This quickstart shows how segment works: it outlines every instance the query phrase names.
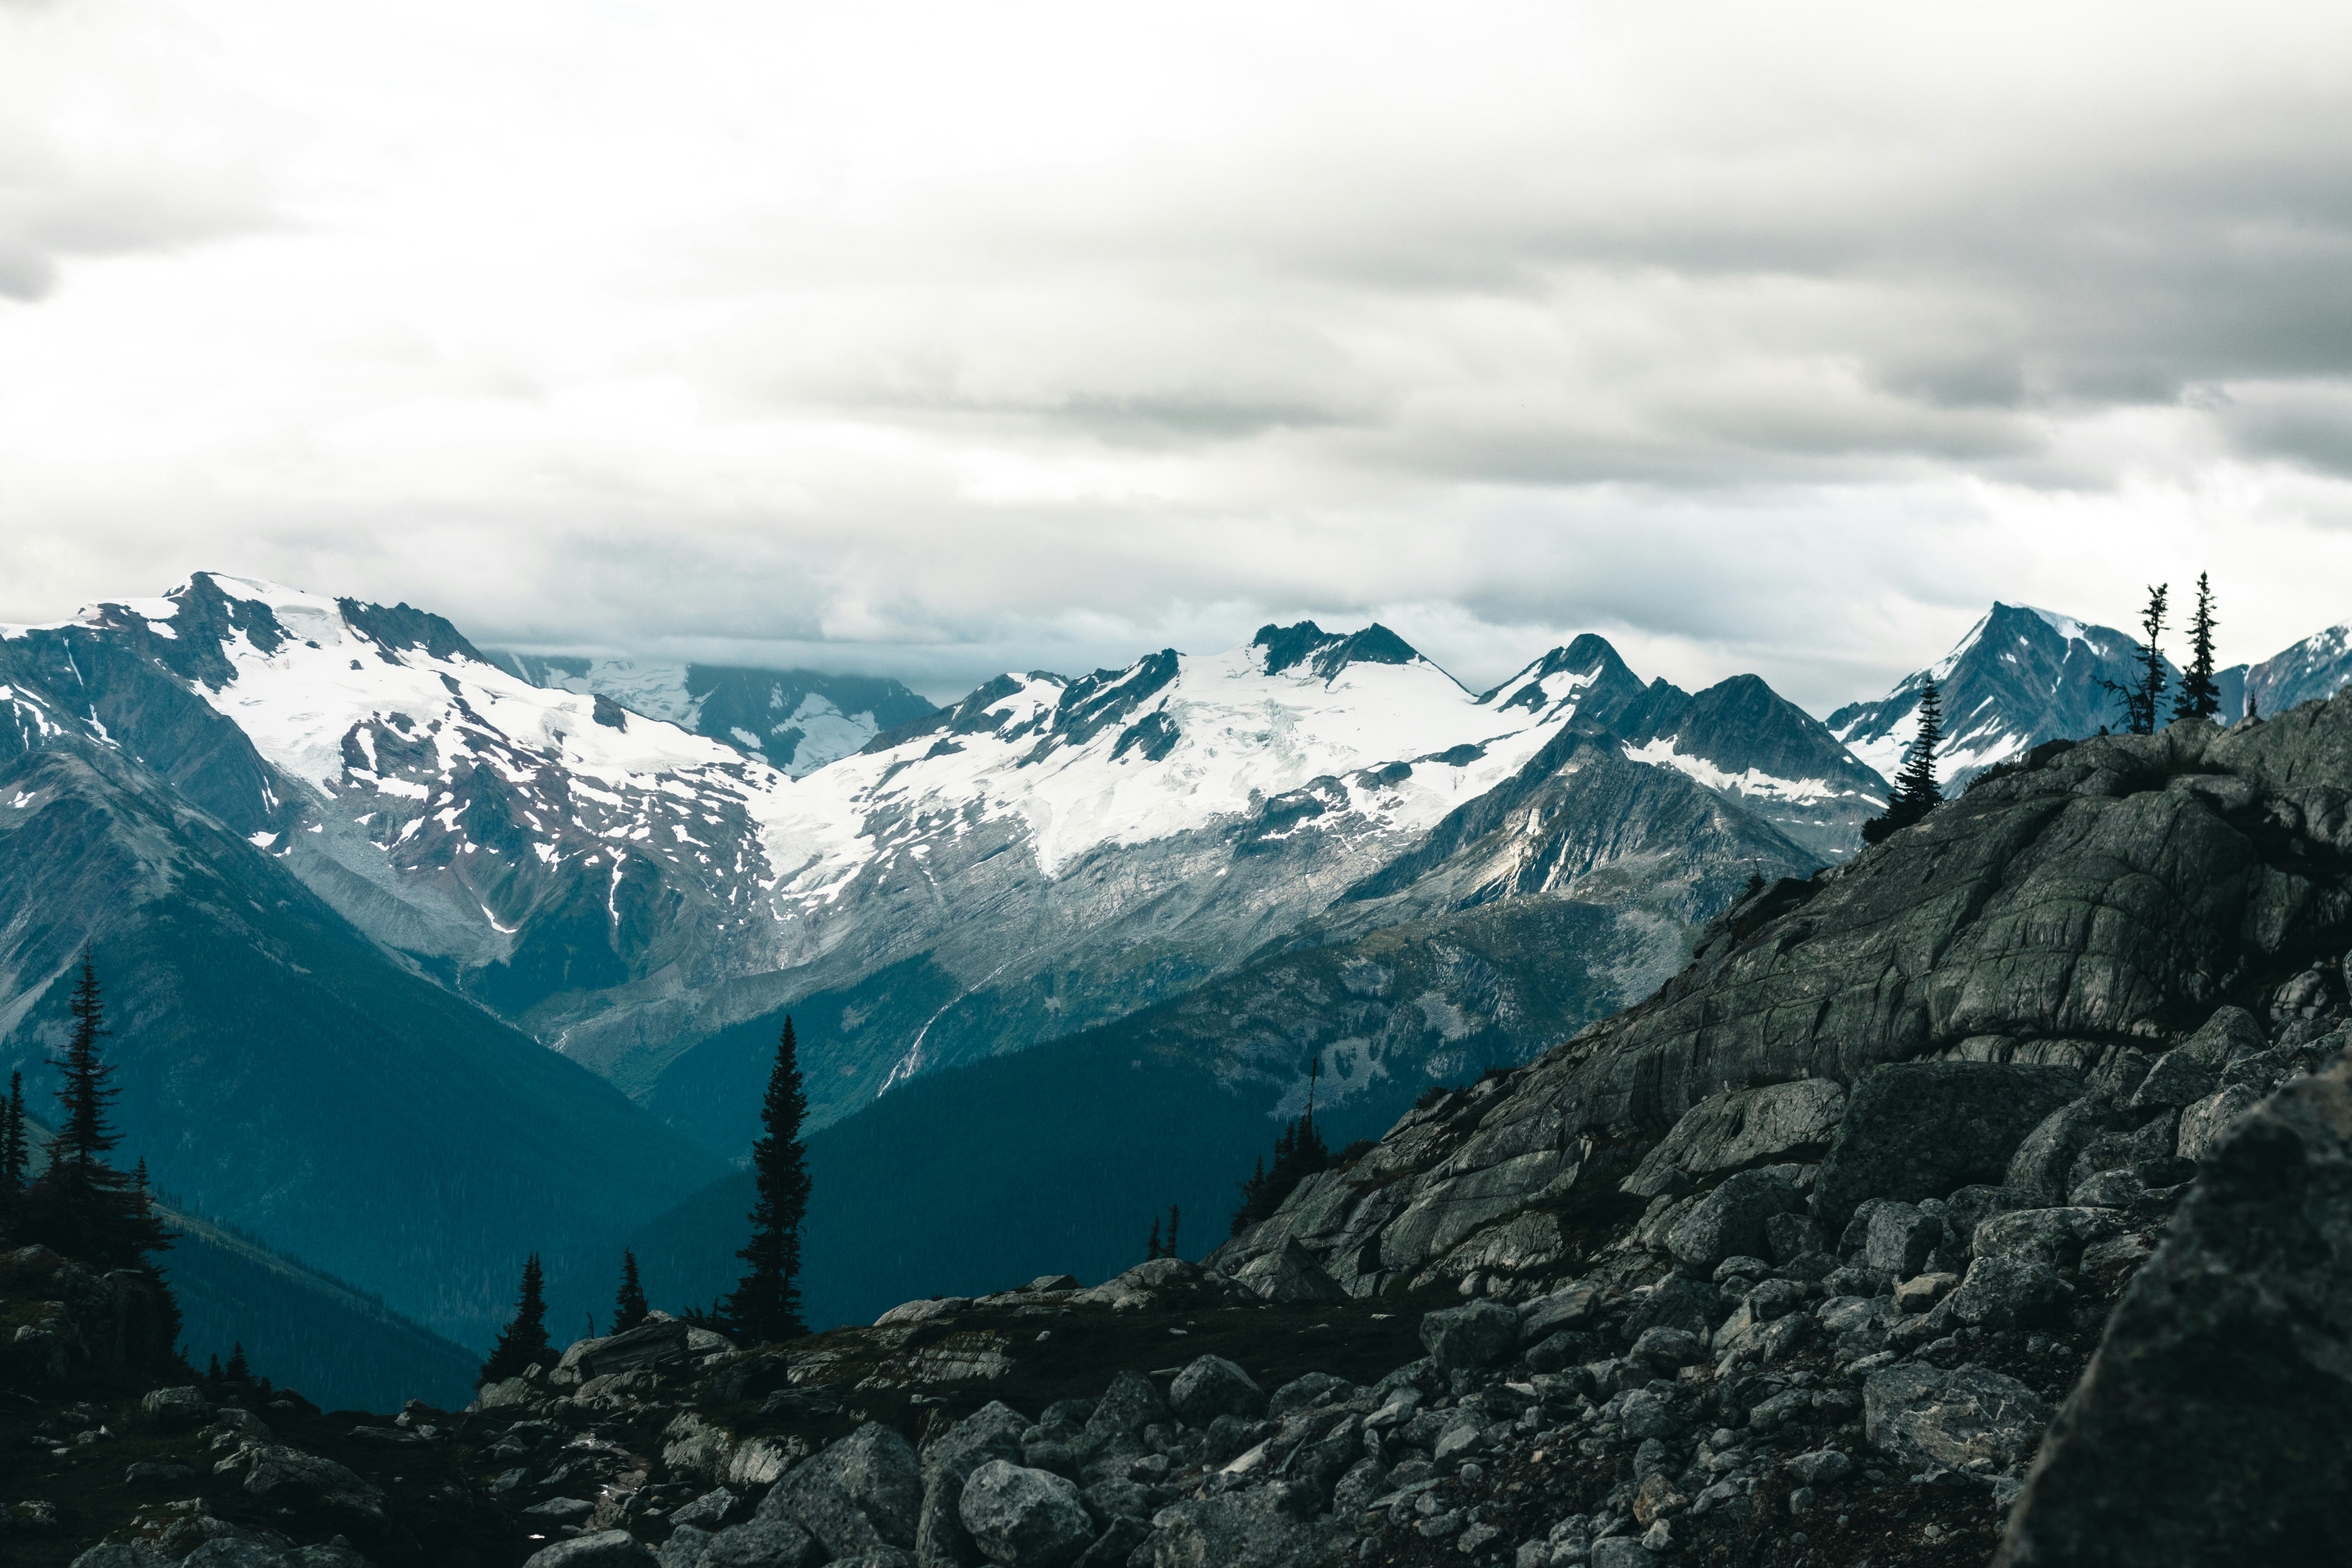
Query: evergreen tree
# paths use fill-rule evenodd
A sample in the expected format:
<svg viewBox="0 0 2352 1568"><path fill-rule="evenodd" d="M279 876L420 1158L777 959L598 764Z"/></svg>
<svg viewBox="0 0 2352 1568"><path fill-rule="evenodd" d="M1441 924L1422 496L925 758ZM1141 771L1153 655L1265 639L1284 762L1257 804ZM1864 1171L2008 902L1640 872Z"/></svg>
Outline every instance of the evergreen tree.
<svg viewBox="0 0 2352 1568"><path fill-rule="evenodd" d="M1306 1178L1329 1168L1334 1161L1308 1118L1304 1115L1285 1124L1275 1143L1275 1157L1270 1169L1261 1161L1256 1174L1242 1184L1243 1200L1232 1220L1232 1234L1238 1235L1249 1226L1271 1216L1281 1204Z"/></svg>
<svg viewBox="0 0 2352 1568"><path fill-rule="evenodd" d="M610 1329L615 1335L643 1324L647 1316L648 1304L640 1284L638 1268L632 1251L625 1248L621 1280Z"/></svg>
<svg viewBox="0 0 2352 1568"><path fill-rule="evenodd" d="M1893 833L1919 820L1943 800L1937 776L1937 751L1942 738L1940 692L1932 681L1920 692L1918 729L1907 751L1885 815L1864 825L1863 836L1866 844L1877 844Z"/></svg>
<svg viewBox="0 0 2352 1568"><path fill-rule="evenodd" d="M205 1384L216 1385L221 1383L224 1374L216 1351L210 1355L205 1379Z"/></svg>
<svg viewBox="0 0 2352 1568"><path fill-rule="evenodd" d="M811 1189L801 1131L806 1111L793 1023L787 1016L762 1106L763 1134L751 1152L757 1190L750 1243L736 1255L750 1266L719 1310L737 1338L752 1342L772 1342L803 1334L797 1286L801 1236Z"/></svg>
<svg viewBox="0 0 2352 1568"><path fill-rule="evenodd" d="M156 1218L148 1193L102 1158L121 1142L107 1110L119 1090L110 1083L113 1067L102 1060L98 1042L110 1032L104 1027L104 1005L91 955L86 951L70 1008L75 1026L65 1057L48 1063L60 1070L64 1082L57 1094L65 1112L49 1145L47 1167L26 1194L26 1233L63 1252L101 1268L146 1268L144 1254L167 1249L174 1237Z"/></svg>
<svg viewBox="0 0 2352 1568"><path fill-rule="evenodd" d="M1147 1260L1154 1260L1162 1257L1160 1221L1155 1214L1151 1223L1147 1248Z"/></svg>
<svg viewBox="0 0 2352 1568"><path fill-rule="evenodd" d="M544 1364L555 1359L546 1332L542 1272L537 1253L529 1256L522 1274L517 1315L499 1336L491 1353L478 1373L476 1387L517 1376L534 1363Z"/></svg>
<svg viewBox="0 0 2352 1568"><path fill-rule="evenodd" d="M2150 599L2141 616L2146 641L2136 646L2136 660L2142 668L2141 676L2129 685L2102 679L2101 686L2124 705L2127 733L2152 734L2158 724L2160 699L2168 679L2158 641L2166 623L2168 584L2150 586Z"/></svg>
<svg viewBox="0 0 2352 1568"><path fill-rule="evenodd" d="M2212 601L2208 574L2200 573L2197 603L2190 626L2190 663L2184 674L2172 715L2174 721L2191 717L2215 718L2220 712L2219 687L2214 679L2214 660Z"/></svg>
<svg viewBox="0 0 2352 1568"><path fill-rule="evenodd" d="M232 1355L224 1373L226 1380L242 1384L250 1384L252 1377L240 1342L233 1342Z"/></svg>
<svg viewBox="0 0 2352 1568"><path fill-rule="evenodd" d="M1178 1205L1171 1205L1170 1210L1166 1242L1163 1256L1173 1258L1179 1257L1178 1243L1181 1213Z"/></svg>
<svg viewBox="0 0 2352 1568"><path fill-rule="evenodd" d="M0 1209L13 1208L24 1194L30 1151L27 1135L21 1070L11 1072L8 1098L0 1104Z"/></svg>

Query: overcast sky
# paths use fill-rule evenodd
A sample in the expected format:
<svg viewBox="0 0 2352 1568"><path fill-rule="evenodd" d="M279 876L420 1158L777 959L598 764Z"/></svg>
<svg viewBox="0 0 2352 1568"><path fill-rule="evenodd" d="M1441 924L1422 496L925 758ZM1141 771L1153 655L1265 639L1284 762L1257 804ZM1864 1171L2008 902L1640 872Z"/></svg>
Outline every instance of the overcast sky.
<svg viewBox="0 0 2352 1568"><path fill-rule="evenodd" d="M44 619L211 568L442 610L481 642L891 672L941 698L999 668L1122 664L1150 647L1223 648L1267 619L1382 620L1477 686L1581 629L1610 635L1638 670L1696 686L1750 668L1819 713L1930 661L1996 597L2128 626L2146 582L2214 574L2227 658L2256 658L2352 614L2352 5L887 5L0 0L0 620Z"/></svg>

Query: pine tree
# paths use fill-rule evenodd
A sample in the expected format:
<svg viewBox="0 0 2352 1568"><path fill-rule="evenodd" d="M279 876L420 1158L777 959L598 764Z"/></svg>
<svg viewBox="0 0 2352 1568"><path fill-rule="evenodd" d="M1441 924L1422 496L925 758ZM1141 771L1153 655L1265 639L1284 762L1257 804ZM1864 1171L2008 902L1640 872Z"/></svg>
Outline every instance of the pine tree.
<svg viewBox="0 0 2352 1568"><path fill-rule="evenodd" d="M232 1355L224 1374L228 1381L242 1384L249 1384L253 1379L242 1348L241 1342L233 1342Z"/></svg>
<svg viewBox="0 0 2352 1568"><path fill-rule="evenodd" d="M611 1329L614 1334L625 1332L643 1323L647 1317L648 1304L640 1284L638 1268L632 1251L625 1248L621 1281L616 1297Z"/></svg>
<svg viewBox="0 0 2352 1568"><path fill-rule="evenodd" d="M70 1007L75 1027L64 1058L49 1061L64 1077L58 1096L65 1112L49 1145L47 1170L26 1194L26 1233L67 1254L104 1268L146 1267L144 1254L167 1249L174 1238L156 1217L147 1193L102 1157L122 1142L109 1120L108 1106L119 1092L110 1082L113 1067L102 1060L98 1042L110 1032L104 1027L104 1005L91 955L86 951Z"/></svg>
<svg viewBox="0 0 2352 1568"><path fill-rule="evenodd" d="M222 1382L224 1373L216 1351L210 1355L205 1379L207 1384L217 1385Z"/></svg>
<svg viewBox="0 0 2352 1568"><path fill-rule="evenodd" d="M773 1342L803 1334L797 1283L801 1236L811 1190L801 1131L806 1111L793 1021L786 1016L762 1106L763 1134L751 1152L757 1190L750 1243L736 1255L750 1266L719 1310L737 1337L751 1342Z"/></svg>
<svg viewBox="0 0 2352 1568"><path fill-rule="evenodd" d="M1151 1223L1147 1248L1147 1260L1158 1259L1162 1256L1160 1221L1155 1214Z"/></svg>
<svg viewBox="0 0 2352 1568"><path fill-rule="evenodd" d="M2175 721L2186 718L2215 718L2220 712L2219 689L2214 679L2214 662L2212 599L2207 573L2200 573L2197 603L2190 627L2190 663L2184 674L2172 715Z"/></svg>
<svg viewBox="0 0 2352 1568"><path fill-rule="evenodd" d="M1918 821L1944 799L1937 777L1937 751L1942 738L1940 692L1932 681L1924 686L1919 700L1917 731L1908 749L1885 815L1864 825L1864 842L1877 844L1894 832Z"/></svg>
<svg viewBox="0 0 2352 1568"><path fill-rule="evenodd" d="M478 1373L476 1387L515 1377L535 1363L544 1364L554 1359L544 1324L545 1309L541 1268L539 1257L535 1252L528 1257L521 1279L517 1315L499 1335L492 1352Z"/></svg>
<svg viewBox="0 0 2352 1568"><path fill-rule="evenodd" d="M2164 660L2158 643L2166 623L2168 584L2151 585L2149 601L2141 617L2146 641L2136 646L2135 660L2141 666L2141 676L2129 685L2102 679L2100 685L2124 705L2127 733L2152 734L2157 727L2161 696L2167 682Z"/></svg>
<svg viewBox="0 0 2352 1568"><path fill-rule="evenodd" d="M26 1128L26 1114L21 1071L11 1072L8 1098L0 1104L0 1209L13 1208L24 1194L30 1150Z"/></svg>

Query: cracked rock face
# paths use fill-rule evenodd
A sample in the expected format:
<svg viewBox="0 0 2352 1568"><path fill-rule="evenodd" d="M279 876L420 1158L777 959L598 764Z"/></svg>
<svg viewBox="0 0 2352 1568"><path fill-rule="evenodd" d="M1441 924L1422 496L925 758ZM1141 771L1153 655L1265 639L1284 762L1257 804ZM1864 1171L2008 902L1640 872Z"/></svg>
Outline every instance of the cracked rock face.
<svg viewBox="0 0 2352 1568"><path fill-rule="evenodd" d="M2342 1548L2341 1500L2352 1490L2352 1063L2340 1058L2324 1072L2290 1084L2222 1136L2157 1254L2136 1277L2030 1475L1999 1561L2007 1564L2337 1561Z"/></svg>

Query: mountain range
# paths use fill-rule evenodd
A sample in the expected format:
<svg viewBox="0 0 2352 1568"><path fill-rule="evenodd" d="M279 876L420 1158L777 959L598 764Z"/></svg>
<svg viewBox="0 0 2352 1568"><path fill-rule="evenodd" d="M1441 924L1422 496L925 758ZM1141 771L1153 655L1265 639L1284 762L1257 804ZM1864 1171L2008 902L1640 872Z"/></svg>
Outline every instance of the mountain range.
<svg viewBox="0 0 2352 1568"><path fill-rule="evenodd" d="M947 708L863 678L484 652L436 615L205 573L162 597L100 604L61 624L0 632L0 884L16 914L0 932L0 1061L39 1081L63 1012L58 977L89 942L119 999L123 1124L164 1185L466 1344L486 1343L524 1251L548 1253L554 1310L595 1311L624 1240L657 1247L667 1215L717 1213L692 1291L725 1273L723 1219L782 1015L796 1018L824 1189L811 1242L841 1280L900 1272L837 1291L838 1309L939 1285L923 1238L1132 1154L1135 1120L1176 1104L1226 1131L1119 1199L1216 1206L1275 1116L1302 1108L1311 1062L1331 1127L1376 1134L1429 1085L1512 1064L1644 995L1685 962L1693 931L1745 889L1843 858L1883 803L1926 679L1944 689L1956 784L2048 738L2096 729L2106 679L2128 674L2129 637L2044 612L1998 605L1950 655L1882 698L1815 721L1748 674L1693 692L1636 676L1602 637L1585 635L1475 693L1388 630L1270 626L1223 654L1152 653L1118 670L1003 675ZM2352 675L2342 627L2227 678L2269 710ZM991 1106L987 1147L956 1142L960 1110ZM966 1249L960 1269L1011 1268L1012 1241ZM879 1239L869 1205L883 1193L908 1233ZM906 1173L914 1143L964 1152ZM1106 1224L1073 1194L1064 1228ZM898 1091L946 1073L953 1093Z"/></svg>

